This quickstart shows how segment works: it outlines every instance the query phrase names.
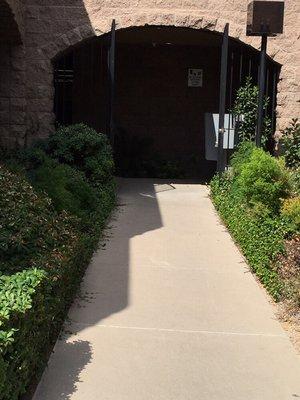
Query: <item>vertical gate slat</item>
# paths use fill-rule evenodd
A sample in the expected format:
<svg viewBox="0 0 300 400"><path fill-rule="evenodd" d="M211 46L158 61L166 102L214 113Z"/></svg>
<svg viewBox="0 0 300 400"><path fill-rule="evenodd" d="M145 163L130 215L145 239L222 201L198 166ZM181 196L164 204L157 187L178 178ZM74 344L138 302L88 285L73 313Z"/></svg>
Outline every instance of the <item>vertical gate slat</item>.
<svg viewBox="0 0 300 400"><path fill-rule="evenodd" d="M228 44L229 24L227 23L224 30L222 43L221 62L220 85L219 113L219 119L218 142L218 150L217 171L220 173L225 170L225 156L223 147L224 131L225 133L224 124L225 114L226 96L227 74Z"/></svg>
<svg viewBox="0 0 300 400"><path fill-rule="evenodd" d="M110 38L110 42L108 58L109 80L109 135L112 147L114 145L115 126L114 117L115 94L115 54L116 32L116 23L113 19L111 29Z"/></svg>

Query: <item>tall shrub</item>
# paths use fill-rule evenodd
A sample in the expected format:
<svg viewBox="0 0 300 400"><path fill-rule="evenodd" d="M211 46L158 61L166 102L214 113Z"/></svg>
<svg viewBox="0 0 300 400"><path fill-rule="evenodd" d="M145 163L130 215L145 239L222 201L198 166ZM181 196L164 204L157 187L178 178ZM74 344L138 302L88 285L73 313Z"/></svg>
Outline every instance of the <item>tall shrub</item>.
<svg viewBox="0 0 300 400"><path fill-rule="evenodd" d="M238 136L239 142L246 141L254 141L255 139L257 121L258 103L258 96L259 92L258 87L254 85L251 77L247 77L245 85L238 89L235 102L233 109L233 114L237 117L243 116L243 119L240 123L238 129ZM271 122L269 117L265 115L263 122L262 144L266 144L267 141L271 134ZM266 113L269 99L265 98L263 108Z"/></svg>
<svg viewBox="0 0 300 400"><path fill-rule="evenodd" d="M93 129L83 124L76 124L65 127L62 127L49 137L46 150L47 154L51 157L56 159L61 163L67 164L81 171L86 175L87 179L95 185L106 183L110 180L114 170L114 166L111 147L107 138L104 134L98 133Z"/></svg>
<svg viewBox="0 0 300 400"><path fill-rule="evenodd" d="M288 197L290 190L289 176L287 171L285 169L282 160L278 160L260 148L253 148L250 155L240 167L236 181L236 185L250 206L260 204L277 213L280 208L282 199Z"/></svg>

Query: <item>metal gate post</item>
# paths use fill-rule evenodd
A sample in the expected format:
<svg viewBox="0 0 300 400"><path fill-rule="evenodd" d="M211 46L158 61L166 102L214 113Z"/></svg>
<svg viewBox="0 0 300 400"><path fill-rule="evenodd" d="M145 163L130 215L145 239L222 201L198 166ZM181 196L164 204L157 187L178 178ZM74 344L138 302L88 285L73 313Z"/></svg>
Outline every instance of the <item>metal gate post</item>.
<svg viewBox="0 0 300 400"><path fill-rule="evenodd" d="M227 70L228 48L228 44L229 24L227 23L224 30L222 43L221 62L220 85L219 111L218 144L218 148L217 171L220 173L225 170L225 156L223 147L225 127L224 126L225 113L226 97L227 75Z"/></svg>
<svg viewBox="0 0 300 400"><path fill-rule="evenodd" d="M262 35L261 46L260 58L259 77L259 84L258 107L257 119L256 142L256 146L259 147L261 146L261 140L263 128L264 108L264 101L266 81L266 61L267 39L267 35Z"/></svg>
<svg viewBox="0 0 300 400"><path fill-rule="evenodd" d="M116 23L114 19L112 22L110 37L110 43L108 56L109 88L109 136L112 147L114 146L115 127L114 116L115 94L115 54L116 32Z"/></svg>

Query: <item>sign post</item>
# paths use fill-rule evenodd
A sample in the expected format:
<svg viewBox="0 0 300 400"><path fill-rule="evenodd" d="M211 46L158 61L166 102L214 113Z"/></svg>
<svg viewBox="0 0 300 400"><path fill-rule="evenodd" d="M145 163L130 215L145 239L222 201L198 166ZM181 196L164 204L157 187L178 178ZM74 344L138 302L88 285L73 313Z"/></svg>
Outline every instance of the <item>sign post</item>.
<svg viewBox="0 0 300 400"><path fill-rule="evenodd" d="M110 41L108 55L108 61L109 83L109 136L112 147L114 147L115 126L114 117L115 93L115 57L116 35L116 23L113 19L112 23L110 35Z"/></svg>
<svg viewBox="0 0 300 400"><path fill-rule="evenodd" d="M220 175L225 169L225 157L223 145L225 129L224 123L225 117L226 94L227 78L227 70L228 48L229 23L227 23L224 30L222 43L221 62L220 85L219 110L219 115L218 138L218 147L217 170Z"/></svg>
<svg viewBox="0 0 300 400"><path fill-rule="evenodd" d="M264 101L266 81L266 67L267 45L267 40L268 36L276 36L276 34L283 33L284 5L284 1L272 1L268 0L264 1L260 0L255 0L248 4L247 25L247 36L261 36L261 50L260 55L259 78L259 84L258 107L257 116L256 139L257 148L261 146L261 141L263 129L264 109L263 105Z"/></svg>

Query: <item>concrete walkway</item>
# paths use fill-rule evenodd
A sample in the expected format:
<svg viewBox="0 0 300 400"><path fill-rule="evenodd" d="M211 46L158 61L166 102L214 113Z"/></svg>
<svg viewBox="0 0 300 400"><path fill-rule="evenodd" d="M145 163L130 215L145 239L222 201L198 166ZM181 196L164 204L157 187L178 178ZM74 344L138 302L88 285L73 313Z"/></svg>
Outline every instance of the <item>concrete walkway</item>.
<svg viewBox="0 0 300 400"><path fill-rule="evenodd" d="M95 256L82 284L82 295L71 308L65 334L57 343L49 364L33 400L282 400L300 398L300 359L275 317L264 291L259 287L229 235L220 223L209 198L207 187L194 184L169 184L165 182L155 183L149 180L121 180L119 201L120 205L108 234L110 238Z"/></svg>

